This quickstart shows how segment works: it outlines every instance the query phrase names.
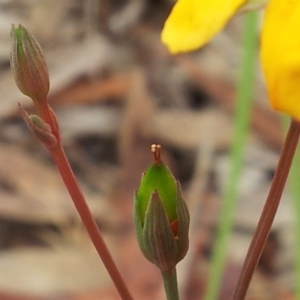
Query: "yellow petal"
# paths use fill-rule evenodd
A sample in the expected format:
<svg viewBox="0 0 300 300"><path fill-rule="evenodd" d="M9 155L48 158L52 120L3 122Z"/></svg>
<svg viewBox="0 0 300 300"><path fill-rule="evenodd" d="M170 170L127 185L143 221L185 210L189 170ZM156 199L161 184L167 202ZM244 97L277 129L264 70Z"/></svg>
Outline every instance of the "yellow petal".
<svg viewBox="0 0 300 300"><path fill-rule="evenodd" d="M300 25L300 4L299 0L271 0L267 8L265 16L262 35L261 58L271 105L274 109L288 114L300 121L300 35L299 31Z"/></svg>
<svg viewBox="0 0 300 300"><path fill-rule="evenodd" d="M162 42L168 46L170 52L174 53L191 51L201 47L213 37L216 33L220 31L239 8L247 1L245 0L178 0L173 9L170 15L166 21L161 36Z"/></svg>

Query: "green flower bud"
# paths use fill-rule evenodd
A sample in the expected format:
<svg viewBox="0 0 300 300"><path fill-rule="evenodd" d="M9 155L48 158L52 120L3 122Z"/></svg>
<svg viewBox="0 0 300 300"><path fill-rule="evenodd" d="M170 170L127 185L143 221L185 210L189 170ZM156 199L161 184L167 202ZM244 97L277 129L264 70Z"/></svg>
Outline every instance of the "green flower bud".
<svg viewBox="0 0 300 300"><path fill-rule="evenodd" d="M10 59L11 68L17 85L21 92L33 99L36 104L41 101L45 101L46 98L49 91L49 76L45 60L40 46L33 36L21 25L18 27L12 26L11 34L13 41Z"/></svg>
<svg viewBox="0 0 300 300"><path fill-rule="evenodd" d="M188 243L189 215L186 204L183 199L179 183L174 178L167 166L163 163L160 157L160 145L152 145L152 152L154 153L155 163L149 167L143 175L139 189L135 193L135 201L134 214L135 224L139 245L145 257L162 271L173 270L176 265L185 255L188 249Z"/></svg>

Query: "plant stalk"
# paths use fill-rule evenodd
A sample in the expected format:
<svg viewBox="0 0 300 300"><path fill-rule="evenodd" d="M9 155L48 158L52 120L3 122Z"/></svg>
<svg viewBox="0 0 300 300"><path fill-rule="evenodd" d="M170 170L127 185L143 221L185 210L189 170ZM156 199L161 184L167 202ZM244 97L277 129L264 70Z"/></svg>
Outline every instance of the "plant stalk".
<svg viewBox="0 0 300 300"><path fill-rule="evenodd" d="M289 176L288 185L291 193L293 213L294 213L293 223L293 233L295 241L294 246L294 262L295 274L294 285L295 293L294 291L295 300L300 300L300 285L298 284L300 281L300 255L296 255L300 252L300 234L299 230L300 226L300 187L299 183L300 173L300 151L299 146L294 156L294 157ZM282 122L286 134L290 122L290 118L284 115Z"/></svg>
<svg viewBox="0 0 300 300"><path fill-rule="evenodd" d="M166 293L167 300L179 300L179 295L178 288L177 277L176 268L172 269L174 270L169 271L165 271L161 272L164 284L165 293Z"/></svg>
<svg viewBox="0 0 300 300"><path fill-rule="evenodd" d="M300 151L297 151L295 155L293 164L291 168L290 175L290 189L292 196L293 203L294 219L294 230L295 246L294 253L295 275L294 285L295 289L295 300L300 300L300 285L298 284L300 281L300 254L299 256L300 250L300 234L299 230L300 226L300 187L299 183L300 173Z"/></svg>
<svg viewBox="0 0 300 300"><path fill-rule="evenodd" d="M227 251L228 242L231 232L237 197L237 188L241 174L244 149L250 121L253 90L253 84L257 46L257 34L258 14L255 12L251 12L246 15L243 36L242 54L240 70L240 75L238 83L236 101L237 103L234 124L234 133L230 156L230 170L229 177L222 202L221 214L218 226L218 230L214 247L212 257L208 283L204 299L207 300L214 300L218 299L219 290L224 269Z"/></svg>
<svg viewBox="0 0 300 300"><path fill-rule="evenodd" d="M133 299L128 290L116 266L104 241L96 223L81 191L76 180L63 149L60 143L58 143L57 147L50 152L60 173L62 178L74 204L87 231L89 236L105 267L118 291L121 299L126 300L131 300Z"/></svg>
<svg viewBox="0 0 300 300"><path fill-rule="evenodd" d="M300 131L300 123L297 121L292 119L290 125L283 147L275 173L265 204L248 250L233 298L235 300L243 300L245 297L251 280L269 234L281 197L289 172L298 143Z"/></svg>

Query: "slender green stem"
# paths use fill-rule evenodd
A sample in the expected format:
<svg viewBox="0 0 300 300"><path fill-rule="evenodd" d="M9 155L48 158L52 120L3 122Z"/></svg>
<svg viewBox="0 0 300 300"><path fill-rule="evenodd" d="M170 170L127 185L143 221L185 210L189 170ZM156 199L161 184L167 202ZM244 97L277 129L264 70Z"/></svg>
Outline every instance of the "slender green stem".
<svg viewBox="0 0 300 300"><path fill-rule="evenodd" d="M289 187L291 192L292 198L292 202L294 214L294 231L295 245L294 249L295 275L294 288L295 286L295 299L300 300L300 285L298 284L300 281L300 255L298 255L300 252L300 230L299 232L300 224L300 187L299 183L300 173L300 150L299 147L295 154L292 166L290 171L289 182ZM284 127L288 128L287 118L284 118Z"/></svg>
<svg viewBox="0 0 300 300"><path fill-rule="evenodd" d="M300 278L300 254L299 256L300 250L300 230L299 232L300 224L300 187L299 183L300 173L300 151L298 150L294 158L294 162L291 169L290 180L290 186L293 200L294 220L294 230L295 246L294 250L295 266L295 279L294 283L296 300L300 300L300 284L299 286Z"/></svg>
<svg viewBox="0 0 300 300"><path fill-rule="evenodd" d="M93 244L109 274L120 295L122 300L131 300L132 298L116 266L104 241L83 195L79 187L72 170L70 166L66 157L63 149L59 143L56 148L50 151L51 154L56 164L67 189L85 227L90 237Z"/></svg>
<svg viewBox="0 0 300 300"><path fill-rule="evenodd" d="M258 16L256 12L251 12L246 16L245 25L243 36L243 56L241 62L240 78L238 83L237 92L237 105L234 126L234 132L233 143L231 151L231 168L229 176L229 180L222 203L221 215L218 228L218 232L215 243L212 258L211 269L206 294L204 300L217 300L222 275L225 263L227 246L232 226L237 197L237 188L241 172L241 168L243 159L243 152L249 127L253 89L253 84L255 63L257 47L257 32Z"/></svg>
<svg viewBox="0 0 300 300"><path fill-rule="evenodd" d="M271 185L270 190L253 237L249 248L246 257L234 296L234 300L243 300L247 292L251 280L257 264L260 257L271 228L281 197L289 172L298 143L300 131L300 123L292 119L285 141L280 157L273 180Z"/></svg>
<svg viewBox="0 0 300 300"><path fill-rule="evenodd" d="M175 267L174 270L161 272L164 284L165 293L166 293L167 300L179 300L179 296L177 280L177 275Z"/></svg>

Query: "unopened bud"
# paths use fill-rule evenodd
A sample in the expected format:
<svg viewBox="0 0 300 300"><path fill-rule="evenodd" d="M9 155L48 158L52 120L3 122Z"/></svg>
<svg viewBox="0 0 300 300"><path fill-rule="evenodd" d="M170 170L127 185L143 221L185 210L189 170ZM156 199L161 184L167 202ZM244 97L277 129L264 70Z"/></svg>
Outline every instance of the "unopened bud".
<svg viewBox="0 0 300 300"><path fill-rule="evenodd" d="M46 63L40 46L33 36L20 24L18 27L12 26L11 34L13 41L10 59L11 68L17 85L21 92L31 98L37 104L41 101L45 101L49 90L49 77Z"/></svg>
<svg viewBox="0 0 300 300"><path fill-rule="evenodd" d="M185 255L188 249L188 243L189 215L186 204L183 199L179 183L177 182L168 168L162 161L160 157L160 145L152 145L152 152L154 153L155 161L147 170L143 175L139 189L135 193L135 204L134 211L135 225L139 244L142 251L146 258L158 267L161 271L172 270L176 265Z"/></svg>

